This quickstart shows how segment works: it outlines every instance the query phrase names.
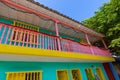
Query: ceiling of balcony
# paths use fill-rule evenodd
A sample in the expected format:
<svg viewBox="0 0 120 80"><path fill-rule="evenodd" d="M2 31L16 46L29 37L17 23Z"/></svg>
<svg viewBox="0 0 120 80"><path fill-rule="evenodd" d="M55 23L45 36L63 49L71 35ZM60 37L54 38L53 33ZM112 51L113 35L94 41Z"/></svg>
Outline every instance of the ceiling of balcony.
<svg viewBox="0 0 120 80"><path fill-rule="evenodd" d="M48 30L56 32L55 31L55 23L52 21L38 16L32 13L27 12L16 8L13 8L13 7L9 5L5 5L5 4L0 2L0 9L1 7L0 11L0 15L8 17L14 19L26 22L32 24L36 25L40 27ZM59 29L59 33L60 33L73 37L80 39L85 39L85 37L84 33L69 27L62 24L58 24ZM97 38L93 36L90 36L89 34L89 38L91 42L95 41L99 38Z"/></svg>

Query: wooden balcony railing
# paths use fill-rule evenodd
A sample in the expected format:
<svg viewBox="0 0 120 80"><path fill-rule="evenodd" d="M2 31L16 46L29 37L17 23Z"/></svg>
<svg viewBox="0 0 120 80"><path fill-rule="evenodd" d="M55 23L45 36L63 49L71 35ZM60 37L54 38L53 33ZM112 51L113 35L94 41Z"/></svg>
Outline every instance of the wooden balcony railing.
<svg viewBox="0 0 120 80"><path fill-rule="evenodd" d="M54 50L58 50L58 42L57 42L58 40L56 39L60 39L60 41L61 51L72 52L87 54L91 54L92 55L91 49L89 48L92 48L94 52L94 55L107 56L111 56L108 50L106 49L101 49L97 47L88 45L84 45L74 41L66 39L61 38L63 39L61 39L55 36L52 36L45 34L37 32L31 30L18 27L16 27L14 26L1 23L0 24L0 44L4 44L18 46L26 47L37 48L43 49Z"/></svg>

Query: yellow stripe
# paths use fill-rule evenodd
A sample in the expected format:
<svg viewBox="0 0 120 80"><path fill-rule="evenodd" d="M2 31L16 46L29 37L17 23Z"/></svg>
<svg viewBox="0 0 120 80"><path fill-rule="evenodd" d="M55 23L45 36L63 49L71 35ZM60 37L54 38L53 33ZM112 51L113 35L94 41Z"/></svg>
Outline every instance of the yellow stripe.
<svg viewBox="0 0 120 80"><path fill-rule="evenodd" d="M100 56L96 56L94 55L81 53L67 52L60 51L52 50L39 49L35 48L29 48L25 47L15 46L10 45L0 44L0 54L4 54L2 53L7 54L13 54L18 55L16 54L20 55L24 55L39 56L55 57L64 58L71 58L83 60L93 60L97 61L95 60L100 61L111 61L109 62L114 61L115 61L114 58L110 57Z"/></svg>

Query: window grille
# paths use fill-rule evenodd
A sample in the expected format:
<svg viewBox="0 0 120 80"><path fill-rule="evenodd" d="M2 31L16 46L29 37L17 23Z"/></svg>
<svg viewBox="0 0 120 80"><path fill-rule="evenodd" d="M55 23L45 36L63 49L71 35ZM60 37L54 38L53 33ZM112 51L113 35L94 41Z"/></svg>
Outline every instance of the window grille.
<svg viewBox="0 0 120 80"><path fill-rule="evenodd" d="M7 72L6 75L6 80L42 80L42 72Z"/></svg>
<svg viewBox="0 0 120 80"><path fill-rule="evenodd" d="M68 71L66 70L60 70L58 71L57 72L57 80L69 80L68 77Z"/></svg>
<svg viewBox="0 0 120 80"><path fill-rule="evenodd" d="M76 70L72 70L72 74L73 80L82 80L82 78L79 70L77 68Z"/></svg>
<svg viewBox="0 0 120 80"><path fill-rule="evenodd" d="M36 26L22 22L20 21L14 20L13 23L14 26L16 26L29 29L31 30L38 31L39 33L39 28L40 27Z"/></svg>

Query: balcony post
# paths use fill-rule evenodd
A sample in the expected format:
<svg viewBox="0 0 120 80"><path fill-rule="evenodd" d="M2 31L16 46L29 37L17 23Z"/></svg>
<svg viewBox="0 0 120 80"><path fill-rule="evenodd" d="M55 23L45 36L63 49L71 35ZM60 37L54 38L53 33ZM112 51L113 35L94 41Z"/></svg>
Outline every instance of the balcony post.
<svg viewBox="0 0 120 80"><path fill-rule="evenodd" d="M90 45L90 49L93 55L94 55L94 52L91 46L91 44L89 40L88 36L85 32L85 36L88 44Z"/></svg>
<svg viewBox="0 0 120 80"><path fill-rule="evenodd" d="M58 21L55 21L55 23L56 35L58 37L57 40L58 46L58 50L61 51L61 48L59 35L58 25Z"/></svg>
<svg viewBox="0 0 120 80"><path fill-rule="evenodd" d="M108 48L104 40L102 38L102 42L105 48L105 49L109 49Z"/></svg>

